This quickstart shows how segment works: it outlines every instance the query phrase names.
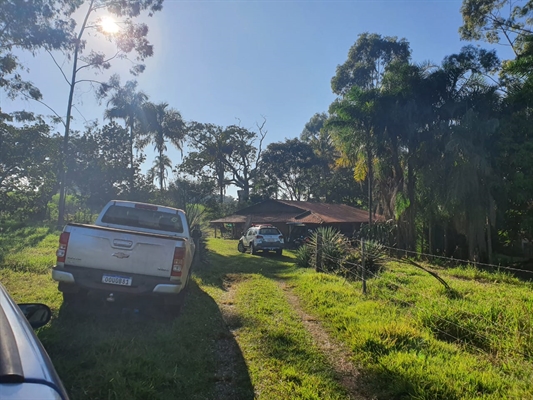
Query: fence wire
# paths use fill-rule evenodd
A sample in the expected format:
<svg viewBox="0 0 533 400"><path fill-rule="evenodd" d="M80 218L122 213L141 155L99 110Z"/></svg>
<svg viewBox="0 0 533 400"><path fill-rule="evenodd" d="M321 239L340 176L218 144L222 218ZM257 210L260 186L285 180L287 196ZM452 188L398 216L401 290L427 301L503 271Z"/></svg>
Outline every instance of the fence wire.
<svg viewBox="0 0 533 400"><path fill-rule="evenodd" d="M361 271L363 268L361 264L356 263L342 259L329 256L324 254L322 257L338 265L338 269L345 277L350 276L361 282L362 277L353 270L345 267L345 265L350 265ZM500 334L509 334L509 329L490 320L485 317L457 307L450 307L451 311L460 312L467 316L474 318L478 322L483 322ZM483 340L490 345L493 341L487 336L441 316L437 316L440 320L456 327L462 331L469 333ZM462 338L453 335L439 328L429 320L430 329L437 331L459 342L474 348L483 353L487 353L486 349L475 345ZM434 302L435 298L430 297L419 292L414 292L406 285L401 285L392 281L386 281L392 285L408 294L412 294ZM431 310L411 302L396 298L394 300L410 306L414 309L429 313L433 313ZM382 261L391 261L405 263L405 260L394 258L389 256L382 259ZM519 354L526 358L530 358L530 355L518 350L512 350L517 354ZM365 272L376 278L380 277L374 272L365 268ZM532 341L533 336L523 331L522 336ZM383 299L390 303L389 299Z"/></svg>

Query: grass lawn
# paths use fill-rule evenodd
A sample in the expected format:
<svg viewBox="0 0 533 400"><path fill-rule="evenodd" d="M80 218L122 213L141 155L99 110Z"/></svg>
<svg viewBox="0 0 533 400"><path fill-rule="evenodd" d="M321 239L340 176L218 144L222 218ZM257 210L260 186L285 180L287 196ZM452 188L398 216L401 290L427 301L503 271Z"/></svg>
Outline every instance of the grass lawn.
<svg viewBox="0 0 533 400"><path fill-rule="evenodd" d="M0 280L17 301L39 301L50 305L54 312L53 320L38 333L73 399L216 399L225 393L236 399L343 399L347 393L285 296L279 281L296 293L307 313L317 318L331 335L351 350L349 356L361 372L361 379L369 395L380 399L401 398L434 399L472 399L533 398L533 368L531 361L533 354L532 285L502 274L489 274L470 269L435 269L455 290L450 294L432 277L420 270L401 264L390 264L381 276L369 279L367 296L361 295L361 284L295 267L289 251L283 257L242 254L236 251L236 241L209 238L210 265L197 268L187 301L180 316L174 319L166 318L144 302L107 305L96 301L77 309L63 307L60 293L49 275L59 234L43 228L26 228L0 237ZM238 349L230 360L221 348L222 341ZM233 387L230 392L220 390L224 385ZM221 364L231 371L229 375L221 370Z"/></svg>

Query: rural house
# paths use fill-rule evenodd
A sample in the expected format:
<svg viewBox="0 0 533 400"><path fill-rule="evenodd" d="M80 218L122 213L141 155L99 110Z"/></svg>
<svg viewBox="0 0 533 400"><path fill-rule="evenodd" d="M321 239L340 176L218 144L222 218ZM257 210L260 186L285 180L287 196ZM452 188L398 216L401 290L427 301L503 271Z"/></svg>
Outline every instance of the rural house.
<svg viewBox="0 0 533 400"><path fill-rule="evenodd" d="M320 226L330 226L335 228L347 235L351 235L360 229L361 225L368 222L368 212L351 206L340 204L312 203L312 202L269 199L257 204L242 209L233 214L210 222L215 229L215 235L217 230L224 236L238 239L246 228L253 224L270 224L277 227L289 240L295 233L304 229L314 229ZM375 216L375 220L380 220L381 216Z"/></svg>

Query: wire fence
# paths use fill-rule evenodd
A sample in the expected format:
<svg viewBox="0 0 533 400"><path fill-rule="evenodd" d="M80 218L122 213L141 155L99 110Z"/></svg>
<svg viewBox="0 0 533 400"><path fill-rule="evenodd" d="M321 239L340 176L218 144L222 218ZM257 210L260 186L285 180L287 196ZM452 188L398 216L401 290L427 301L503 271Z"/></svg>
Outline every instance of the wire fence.
<svg viewBox="0 0 533 400"><path fill-rule="evenodd" d="M415 258L419 259L423 257L430 260L433 259L444 260L457 265L471 265L491 268L491 269L499 271L500 270L504 270L523 273L529 274L533 274L533 270L531 270L516 268L506 266L480 262L462 259L431 254L427 253L392 247L380 244L381 247L393 252L412 255ZM353 239L351 243L360 245L365 240L358 239Z"/></svg>
<svg viewBox="0 0 533 400"><path fill-rule="evenodd" d="M441 329L431 318L426 318L425 323L431 330L460 343L483 353L487 353L487 349L499 353L494 347L494 340L485 334L473 328L449 319L440 315L434 315L434 311L413 302L394 297L394 301L410 306L413 310L417 310L434 316L438 322L442 322L447 326L453 327L455 331L464 333L463 338ZM335 272L346 278L355 281L362 282L363 291L366 295L367 276L374 278L380 278L379 272L365 267L365 250L364 241L359 240L361 247L361 264L341 258L332 257L317 250L316 254L320 255L315 262L321 263L325 260L336 264ZM448 309L456 315L471 318L474 322L469 325L484 324L489 331L501 338L509 336L509 327L495 322L482 315L474 313L459 307L454 307L451 303L447 303ZM401 284L388 280L387 284L415 298L421 298L433 303L440 299L414 290L406 284ZM408 260L393 257L389 255L381 258L381 262L397 262L409 264ZM520 333L521 337L527 338L528 343L533 341L533 335L525 331ZM511 351L522 356L528 360L532 355L517 349ZM453 294L453 289L445 284L447 293ZM381 246L386 249L399 250L386 246ZM475 342L487 344L484 346L477 345ZM383 298L388 302L392 302L391 298ZM316 265L317 270L321 269L321 265ZM488 264L484 265L494 267L498 266ZM421 253L410 252L419 255Z"/></svg>

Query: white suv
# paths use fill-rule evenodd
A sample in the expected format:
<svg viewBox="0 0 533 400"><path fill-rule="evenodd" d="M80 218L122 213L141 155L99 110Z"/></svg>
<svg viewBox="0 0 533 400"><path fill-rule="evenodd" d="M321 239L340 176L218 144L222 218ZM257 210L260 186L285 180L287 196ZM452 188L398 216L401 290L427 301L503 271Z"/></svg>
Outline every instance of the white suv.
<svg viewBox="0 0 533 400"><path fill-rule="evenodd" d="M270 251L275 251L278 256L282 255L284 244L284 238L281 232L275 227L271 225L254 225L248 229L248 230L240 239L238 245L238 250L243 253L248 249L250 253L255 255L259 251L267 252Z"/></svg>

